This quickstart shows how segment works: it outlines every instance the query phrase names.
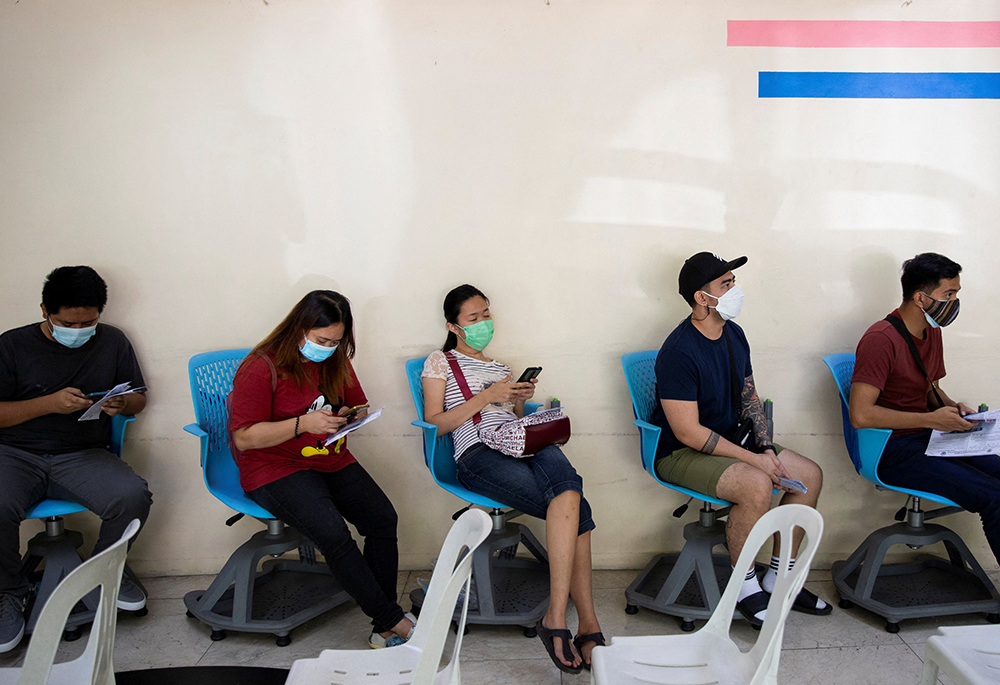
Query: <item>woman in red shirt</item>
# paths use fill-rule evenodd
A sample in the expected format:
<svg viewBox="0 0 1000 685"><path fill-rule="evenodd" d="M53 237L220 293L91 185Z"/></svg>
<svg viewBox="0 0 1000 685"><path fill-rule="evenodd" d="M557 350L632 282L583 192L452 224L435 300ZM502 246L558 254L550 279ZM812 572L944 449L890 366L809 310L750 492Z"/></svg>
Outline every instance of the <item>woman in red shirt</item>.
<svg viewBox="0 0 1000 685"><path fill-rule="evenodd" d="M230 403L230 425L235 446L242 452L239 462L241 484L248 496L282 521L303 533L317 545L337 580L358 603L374 626L368 642L373 649L403 644L411 635L416 620L395 601L398 564L397 515L387 496L347 449L344 438L326 447L323 440L344 426L349 409L368 403L351 364L355 351L352 316L348 299L333 291L312 291L301 300L271 334L255 347L236 372ZM361 553L347 526L349 520L366 540Z"/></svg>

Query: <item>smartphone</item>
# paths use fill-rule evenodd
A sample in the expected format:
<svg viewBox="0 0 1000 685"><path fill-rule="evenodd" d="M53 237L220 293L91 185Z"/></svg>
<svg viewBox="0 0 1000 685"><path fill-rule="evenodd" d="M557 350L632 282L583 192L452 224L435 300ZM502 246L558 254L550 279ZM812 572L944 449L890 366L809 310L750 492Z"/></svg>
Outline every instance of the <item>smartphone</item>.
<svg viewBox="0 0 1000 685"><path fill-rule="evenodd" d="M342 415L346 418L351 419L355 417L359 412L365 409L369 408L370 404L365 404L361 405L358 405L350 408L346 413Z"/></svg>
<svg viewBox="0 0 1000 685"><path fill-rule="evenodd" d="M542 371L542 367L539 367L530 367L526 368L517 381L519 383L529 382L533 379L538 377Z"/></svg>

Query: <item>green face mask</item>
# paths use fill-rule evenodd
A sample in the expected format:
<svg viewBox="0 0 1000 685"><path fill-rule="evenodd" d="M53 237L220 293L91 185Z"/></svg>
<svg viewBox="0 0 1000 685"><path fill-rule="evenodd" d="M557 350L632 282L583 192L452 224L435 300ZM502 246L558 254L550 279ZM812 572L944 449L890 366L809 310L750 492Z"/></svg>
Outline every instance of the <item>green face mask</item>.
<svg viewBox="0 0 1000 685"><path fill-rule="evenodd" d="M494 324L492 319L488 319L476 323L466 327L461 327L465 334L465 343L474 350L481 351L488 346L492 339L494 331Z"/></svg>

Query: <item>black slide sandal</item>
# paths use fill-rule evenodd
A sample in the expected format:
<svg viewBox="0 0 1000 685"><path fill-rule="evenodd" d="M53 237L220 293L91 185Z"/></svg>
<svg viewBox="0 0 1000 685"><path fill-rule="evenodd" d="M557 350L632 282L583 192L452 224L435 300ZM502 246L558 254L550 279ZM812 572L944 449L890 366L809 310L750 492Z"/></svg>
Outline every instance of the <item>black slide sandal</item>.
<svg viewBox="0 0 1000 685"><path fill-rule="evenodd" d="M832 603L826 602L826 606L822 609L816 609L816 603L821 599L810 591L803 587L797 596L793 604L792 609L793 610L809 614L822 616L829 615L833 610Z"/></svg>
<svg viewBox="0 0 1000 685"><path fill-rule="evenodd" d="M573 642L581 656L581 664L584 669L591 670L591 664L586 661L583 656L582 646L588 642L595 642L595 646L606 646L605 636L600 632L576 636L578 637L573 638Z"/></svg>
<svg viewBox="0 0 1000 685"><path fill-rule="evenodd" d="M737 602L737 608L740 612L750 623L753 628L760 629L764 622L758 619L754 616L761 611L766 610L769 602L769 595L761 590Z"/></svg>
<svg viewBox="0 0 1000 685"><path fill-rule="evenodd" d="M536 626L536 631L550 657L553 662L561 671L572 674L577 674L581 672L582 666L575 667L567 666L560 661L555 652L553 638L560 638L562 642L563 659L572 662L574 658L570 645L573 639L569 630L563 629L554 629L550 630L544 627L540 620Z"/></svg>

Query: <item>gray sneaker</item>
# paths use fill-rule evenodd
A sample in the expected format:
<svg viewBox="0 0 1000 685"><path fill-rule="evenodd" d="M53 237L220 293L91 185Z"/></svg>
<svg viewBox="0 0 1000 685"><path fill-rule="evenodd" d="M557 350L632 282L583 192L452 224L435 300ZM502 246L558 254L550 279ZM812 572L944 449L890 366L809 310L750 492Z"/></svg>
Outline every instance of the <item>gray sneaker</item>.
<svg viewBox="0 0 1000 685"><path fill-rule="evenodd" d="M136 611L145 607L146 603L146 596L138 586L125 574L123 574L120 590L117 599L117 608L123 610L132 611Z"/></svg>
<svg viewBox="0 0 1000 685"><path fill-rule="evenodd" d="M8 594L1 594L0 599L0 654L13 649L17 646L24 634L25 627L24 610L26 598L18 598Z"/></svg>

